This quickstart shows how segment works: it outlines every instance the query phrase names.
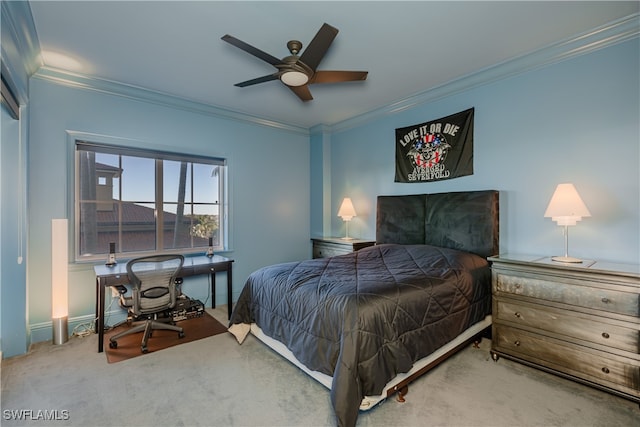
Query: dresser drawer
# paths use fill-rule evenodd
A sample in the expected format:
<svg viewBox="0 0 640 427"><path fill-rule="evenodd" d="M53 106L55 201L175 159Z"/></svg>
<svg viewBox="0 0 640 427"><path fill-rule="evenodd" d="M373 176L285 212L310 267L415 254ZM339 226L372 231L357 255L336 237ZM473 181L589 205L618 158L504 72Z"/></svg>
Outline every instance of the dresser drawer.
<svg viewBox="0 0 640 427"><path fill-rule="evenodd" d="M355 239L331 238L327 237L325 238L312 238L313 245L312 254L313 258L324 258L347 254L354 252L367 247L375 245L375 241Z"/></svg>
<svg viewBox="0 0 640 427"><path fill-rule="evenodd" d="M625 359L591 349L587 351L580 347L571 345L551 338L526 331L497 324L494 324L493 335L493 349L524 360L533 363L623 392L640 398L640 361L631 359Z"/></svg>
<svg viewBox="0 0 640 427"><path fill-rule="evenodd" d="M516 276L498 272L494 276L494 292L524 296L532 298L583 307L637 317L640 315L640 294L636 293L588 286L588 283L580 284L575 284L542 279L524 276Z"/></svg>
<svg viewBox="0 0 640 427"><path fill-rule="evenodd" d="M640 353L640 329L637 324L630 323L626 325L622 322L617 322L612 320L586 314L523 303L507 300L496 299L493 312L496 322L509 322L518 325L542 330L562 335L570 339L574 338L630 352L636 354Z"/></svg>
<svg viewBox="0 0 640 427"><path fill-rule="evenodd" d="M313 246L313 258L325 258L350 253L353 251L349 248L345 248L344 246L334 245L326 243L315 243Z"/></svg>

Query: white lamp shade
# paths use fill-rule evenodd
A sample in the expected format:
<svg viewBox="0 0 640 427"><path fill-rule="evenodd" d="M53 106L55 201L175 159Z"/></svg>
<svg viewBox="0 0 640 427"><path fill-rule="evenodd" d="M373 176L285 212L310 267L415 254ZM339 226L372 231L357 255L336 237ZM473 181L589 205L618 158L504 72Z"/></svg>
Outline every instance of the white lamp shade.
<svg viewBox="0 0 640 427"><path fill-rule="evenodd" d="M591 214L582 200L573 184L569 183L564 183L558 185L551 199L545 212L544 217L550 217L560 225L574 225L584 217L590 217Z"/></svg>
<svg viewBox="0 0 640 427"><path fill-rule="evenodd" d="M338 216L342 218L345 221L350 221L356 214L353 204L350 198L344 198L342 203L338 212Z"/></svg>
<svg viewBox="0 0 640 427"><path fill-rule="evenodd" d="M68 316L68 226L67 219L52 219L51 261L52 261L51 271L52 277L52 318L56 319Z"/></svg>

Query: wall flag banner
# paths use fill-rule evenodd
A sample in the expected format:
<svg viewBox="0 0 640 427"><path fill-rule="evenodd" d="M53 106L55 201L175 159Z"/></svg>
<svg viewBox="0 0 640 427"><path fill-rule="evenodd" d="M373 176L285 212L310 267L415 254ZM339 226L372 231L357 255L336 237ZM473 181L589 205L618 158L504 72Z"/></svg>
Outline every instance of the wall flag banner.
<svg viewBox="0 0 640 427"><path fill-rule="evenodd" d="M395 182L409 183L439 181L473 174L473 133L474 107L461 112L432 121L402 128L397 128L395 132L396 142L396 159Z"/></svg>

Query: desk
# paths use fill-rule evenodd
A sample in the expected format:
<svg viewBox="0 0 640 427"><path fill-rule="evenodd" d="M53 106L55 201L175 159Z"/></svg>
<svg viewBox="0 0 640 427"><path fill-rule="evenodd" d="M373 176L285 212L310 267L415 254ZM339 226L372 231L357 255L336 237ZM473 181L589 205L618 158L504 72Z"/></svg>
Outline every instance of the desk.
<svg viewBox="0 0 640 427"><path fill-rule="evenodd" d="M227 273L227 299L229 319L231 315L232 305L232 264L235 260L217 255L210 257L202 255L203 256L186 257L183 265L177 277L184 277L207 274L211 274L211 284L212 308L215 308L215 291L216 273L226 271ZM98 335L98 352L103 352L104 327L105 293L106 288L112 286L128 284L129 282L126 269L126 262L111 266L101 265L94 266L96 278L96 327Z"/></svg>

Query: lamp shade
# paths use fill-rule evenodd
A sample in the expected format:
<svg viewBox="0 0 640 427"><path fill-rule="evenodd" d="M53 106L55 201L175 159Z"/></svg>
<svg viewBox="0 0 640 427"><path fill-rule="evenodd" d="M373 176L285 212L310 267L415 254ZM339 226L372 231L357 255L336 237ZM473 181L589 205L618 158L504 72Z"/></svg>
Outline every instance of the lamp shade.
<svg viewBox="0 0 640 427"><path fill-rule="evenodd" d="M62 344L68 340L68 325L67 321L68 315L68 224L67 219L52 219L51 258L51 281L52 324L53 340L54 344Z"/></svg>
<svg viewBox="0 0 640 427"><path fill-rule="evenodd" d="M350 198L344 198L344 199L340 207L338 212L338 216L342 218L345 221L350 221L356 214L353 204Z"/></svg>
<svg viewBox="0 0 640 427"><path fill-rule="evenodd" d="M590 217L591 214L582 200L573 184L569 183L564 183L558 185L551 199L545 212L544 217L550 217L560 225L574 225L584 217Z"/></svg>
<svg viewBox="0 0 640 427"><path fill-rule="evenodd" d="M52 222L52 315L53 319L68 316L68 287L67 232L68 228L66 219L53 219Z"/></svg>

